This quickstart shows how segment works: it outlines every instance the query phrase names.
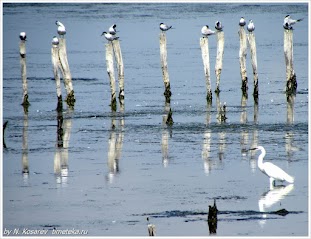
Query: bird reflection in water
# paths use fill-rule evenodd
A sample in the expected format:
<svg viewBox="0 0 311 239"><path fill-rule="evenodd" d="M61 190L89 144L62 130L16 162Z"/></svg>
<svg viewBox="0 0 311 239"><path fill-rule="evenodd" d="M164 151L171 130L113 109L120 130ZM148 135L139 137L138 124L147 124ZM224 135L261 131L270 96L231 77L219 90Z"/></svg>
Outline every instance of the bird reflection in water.
<svg viewBox="0 0 311 239"><path fill-rule="evenodd" d="M264 193L263 193L258 202L259 210L262 214L263 219L259 221L260 226L264 226L266 222L267 214L263 213L265 212L271 212L271 207L279 202L287 196L294 188L294 184L290 184L286 186L277 186ZM279 211L277 210L272 210L275 211ZM278 204L281 205L281 204L282 203Z"/></svg>

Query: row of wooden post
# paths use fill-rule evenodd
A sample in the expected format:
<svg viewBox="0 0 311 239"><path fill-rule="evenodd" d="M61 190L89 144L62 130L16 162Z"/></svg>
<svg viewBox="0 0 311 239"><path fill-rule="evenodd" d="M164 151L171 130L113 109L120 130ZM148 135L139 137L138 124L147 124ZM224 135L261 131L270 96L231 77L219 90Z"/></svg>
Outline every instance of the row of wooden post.
<svg viewBox="0 0 311 239"><path fill-rule="evenodd" d="M67 93L66 103L73 108L75 101L74 92L72 83L72 79L67 58L66 47L66 42L65 38L59 37L59 45L53 45L51 50L54 76L56 84L56 88L58 100L58 104L57 109L62 109L62 97L59 70L61 71ZM117 62L118 77L119 85L119 95L120 105L124 107L124 69L123 62L119 40L117 39L106 44L106 56L107 72L110 80L111 96L111 108L116 111L116 89L114 73L114 65L113 54ZM240 44L239 59L242 84L242 92L247 95L248 85L248 81L246 68L247 40L250 48L254 82L254 90L253 95L256 100L259 94L256 48L255 34L251 31L247 36L243 25L239 29ZM297 86L296 75L293 68L293 30L284 29L284 51L286 67L286 95L295 94ZM171 92L167 61L166 38L166 32L160 32L160 55L162 72L165 89L164 93L166 102L170 102ZM208 102L212 102L212 95L210 75L210 65L209 56L208 37L201 37L200 40L206 85ZM23 100L22 104L26 111L30 104L28 98L26 60L26 40L21 40L19 47L20 49L20 56L21 72L23 87ZM222 69L223 56L224 52L224 32L216 30L217 42L217 53L215 69L216 79L216 87L215 91L218 95L220 91L220 77ZM171 107L167 113L167 124L173 124Z"/></svg>

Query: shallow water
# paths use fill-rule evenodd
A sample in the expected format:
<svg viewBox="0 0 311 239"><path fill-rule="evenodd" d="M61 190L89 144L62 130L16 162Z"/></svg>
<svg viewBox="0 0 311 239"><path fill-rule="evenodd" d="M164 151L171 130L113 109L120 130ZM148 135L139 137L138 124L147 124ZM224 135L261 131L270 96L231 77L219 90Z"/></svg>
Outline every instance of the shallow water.
<svg viewBox="0 0 311 239"><path fill-rule="evenodd" d="M3 4L3 121L9 121L5 134L6 147L3 151L3 230L46 229L51 236L54 228L60 230L73 229L87 231L89 236L147 236L147 215L156 226L158 236L208 236L210 231L207 222L208 207L216 199L218 214L217 236L308 236L308 64L308 9L306 4L289 5L285 4L190 4ZM57 102L50 55L51 41L56 32L55 19L66 24L67 54L73 80L76 102L74 109L64 108L62 125L64 130L63 147L58 147L57 129L58 123L56 108ZM221 76L219 99L214 93L212 107L207 106L202 60L199 42L201 26L205 24L212 26L217 19L223 22L225 35L224 67ZM104 40L99 35L113 23L117 24L125 69L125 109L112 113L110 107L110 88L106 71ZM249 82L248 99L243 99L240 87L238 21L242 16L255 22L259 79L259 104L255 104L252 95L252 72L249 53L247 58ZM288 103L285 94L285 69L282 20L289 10L294 19L304 17L304 21L296 24L294 32L294 65L298 83L297 95ZM173 112L174 125L170 128L162 124L165 107L159 52L159 32L158 25L161 21L172 24L174 28L167 33L168 66L171 83L172 96L170 106ZM295 185L269 190L269 179L257 169L257 154L246 151L254 145L263 145L267 151L266 159L273 162L295 177ZM27 32L27 72L30 107L27 115L21 105L22 95L18 49L18 35L22 30ZM212 88L215 84L214 68L216 55L216 38L209 37ZM218 122L217 107L218 102L227 102L227 122ZM284 216L272 213L284 207L289 213ZM24 168L29 168L29 174L22 173Z"/></svg>

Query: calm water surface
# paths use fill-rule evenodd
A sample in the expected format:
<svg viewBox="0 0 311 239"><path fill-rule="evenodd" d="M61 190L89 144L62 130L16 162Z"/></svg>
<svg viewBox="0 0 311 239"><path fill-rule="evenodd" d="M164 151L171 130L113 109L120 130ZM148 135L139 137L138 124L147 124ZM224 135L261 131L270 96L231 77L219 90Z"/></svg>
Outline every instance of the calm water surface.
<svg viewBox="0 0 311 239"><path fill-rule="evenodd" d="M89 236L147 236L147 215L156 226L158 236L210 236L207 220L208 207L216 199L218 210L217 236L308 236L308 228L308 65L308 4L286 4L192 4L3 4L3 121L9 121L4 137L7 148L3 150L3 231L18 229L45 229L51 237L54 228L59 230L74 229L87 231ZM65 106L63 112L63 147L58 147L57 130L58 119L56 109L57 100L50 53L52 37L57 34L55 20L59 20L66 25L67 51L76 99L74 110ZM219 98L214 93L212 106L207 107L205 83L199 39L201 26L208 24L213 28L216 19L224 24L225 48ZM99 35L113 23L117 24L125 69L125 108L110 112L110 90L105 61L105 40ZM238 54L239 49L238 22L241 16L255 21L259 82L259 102L255 104L252 95L252 73L249 52L247 58L249 82L249 98L242 98ZM297 95L287 103L285 93L285 63L283 49L283 17L288 14L305 20L294 26L294 65L298 83ZM170 106L173 113L174 124L171 128L162 124L165 108L164 90L159 55L159 22L171 24L175 28L167 32L168 65L172 94ZM281 186L270 190L268 178L258 170L256 163L258 153L251 153L246 150L255 145L263 145L267 151L266 159L276 164L295 177L295 184ZM23 110L18 45L20 31L27 32L27 72L30 107L27 115ZM215 87L216 36L209 37L212 88ZM217 106L219 102L227 102L227 121L221 123L217 118ZM270 213L284 208L289 212L286 216ZM29 169L29 174L21 172Z"/></svg>

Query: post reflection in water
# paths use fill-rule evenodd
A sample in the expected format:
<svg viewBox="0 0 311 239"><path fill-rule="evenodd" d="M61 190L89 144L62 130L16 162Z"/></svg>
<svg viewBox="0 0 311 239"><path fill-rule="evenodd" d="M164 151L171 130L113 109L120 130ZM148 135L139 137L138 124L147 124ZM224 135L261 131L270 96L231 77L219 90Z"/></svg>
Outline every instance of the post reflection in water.
<svg viewBox="0 0 311 239"><path fill-rule="evenodd" d="M171 101L165 101L164 114L162 118L162 134L161 143L162 159L162 163L164 167L167 167L169 163L169 156L168 147L169 149L168 142L169 138L173 137L172 136L172 128L168 125L167 120L168 120L169 112L171 111L170 102Z"/></svg>
<svg viewBox="0 0 311 239"><path fill-rule="evenodd" d="M256 127L254 127L252 137L251 147L249 148L253 148L257 146L258 146L258 131ZM257 160L255 156L255 152L251 150L250 152L251 156L250 161L250 166L253 173L256 169L257 165ZM256 124L257 126L258 120L258 101L254 101L254 124Z"/></svg>
<svg viewBox="0 0 311 239"><path fill-rule="evenodd" d="M24 112L23 128L23 132L22 151L22 172L24 183L28 184L29 174L29 170L28 151L28 111L27 109L26 111L24 107Z"/></svg>
<svg viewBox="0 0 311 239"><path fill-rule="evenodd" d="M219 135L218 150L218 159L220 160L212 160L211 151L211 146L212 132L210 127L211 121L211 109L212 105L208 103L207 106L206 120L206 124L204 134L202 149L202 155L204 170L205 174L208 175L213 168L217 168L221 166L225 148L225 138L226 134L224 131L220 131L218 135ZM216 117L219 124L221 124L224 122L223 118L219 117L220 113L224 116L222 109L221 104L219 100L219 96L217 95L216 103L217 109L217 113Z"/></svg>
<svg viewBox="0 0 311 239"><path fill-rule="evenodd" d="M262 212L274 212L284 208L281 205L281 200L285 198L294 188L294 184L290 184L286 186L277 186L262 194L262 195L258 201L259 211ZM263 219L259 221L259 224L263 227L266 223L267 214L262 214ZM270 208L274 205L279 207L272 210L272 208Z"/></svg>
<svg viewBox="0 0 311 239"><path fill-rule="evenodd" d="M72 125L72 118L70 115L72 113L70 109L69 115L69 117L64 119L62 110L61 110L57 112L57 140L55 152L54 157L54 172L56 179L57 184L59 185L66 186L68 182L68 153L70 137Z"/></svg>
<svg viewBox="0 0 311 239"><path fill-rule="evenodd" d="M226 118L226 103L225 103L222 105L220 101L219 94L216 94L216 100L217 114L217 118L218 124L222 124L225 122ZM219 139L218 146L218 152L219 160L222 160L224 156L224 154L226 143L226 134L225 130L221 130L218 134Z"/></svg>
<svg viewBox="0 0 311 239"><path fill-rule="evenodd" d="M289 161L291 161L293 157L293 153L299 149L293 145L294 139L294 135L292 131L287 131L285 135L285 148L287 156ZM289 95L287 98L287 123L288 125L292 125L294 122L294 109L295 95Z"/></svg>
<svg viewBox="0 0 311 239"><path fill-rule="evenodd" d="M106 178L109 183L113 183L115 177L119 172L120 174L119 165L119 161L121 157L122 148L123 144L124 136L124 125L125 123L123 114L124 110L124 104L120 104L120 109L121 115L119 119L117 120L116 112L112 111L111 122L111 127L109 135L108 146L108 159L107 163L108 167L108 173Z"/></svg>
<svg viewBox="0 0 311 239"><path fill-rule="evenodd" d="M249 137L248 130L246 129L242 129L241 134L241 142L240 140L241 146L241 153L244 159L246 157L248 150L248 145ZM243 94L242 93L241 104L241 110L240 123L245 125L247 122L247 95Z"/></svg>

